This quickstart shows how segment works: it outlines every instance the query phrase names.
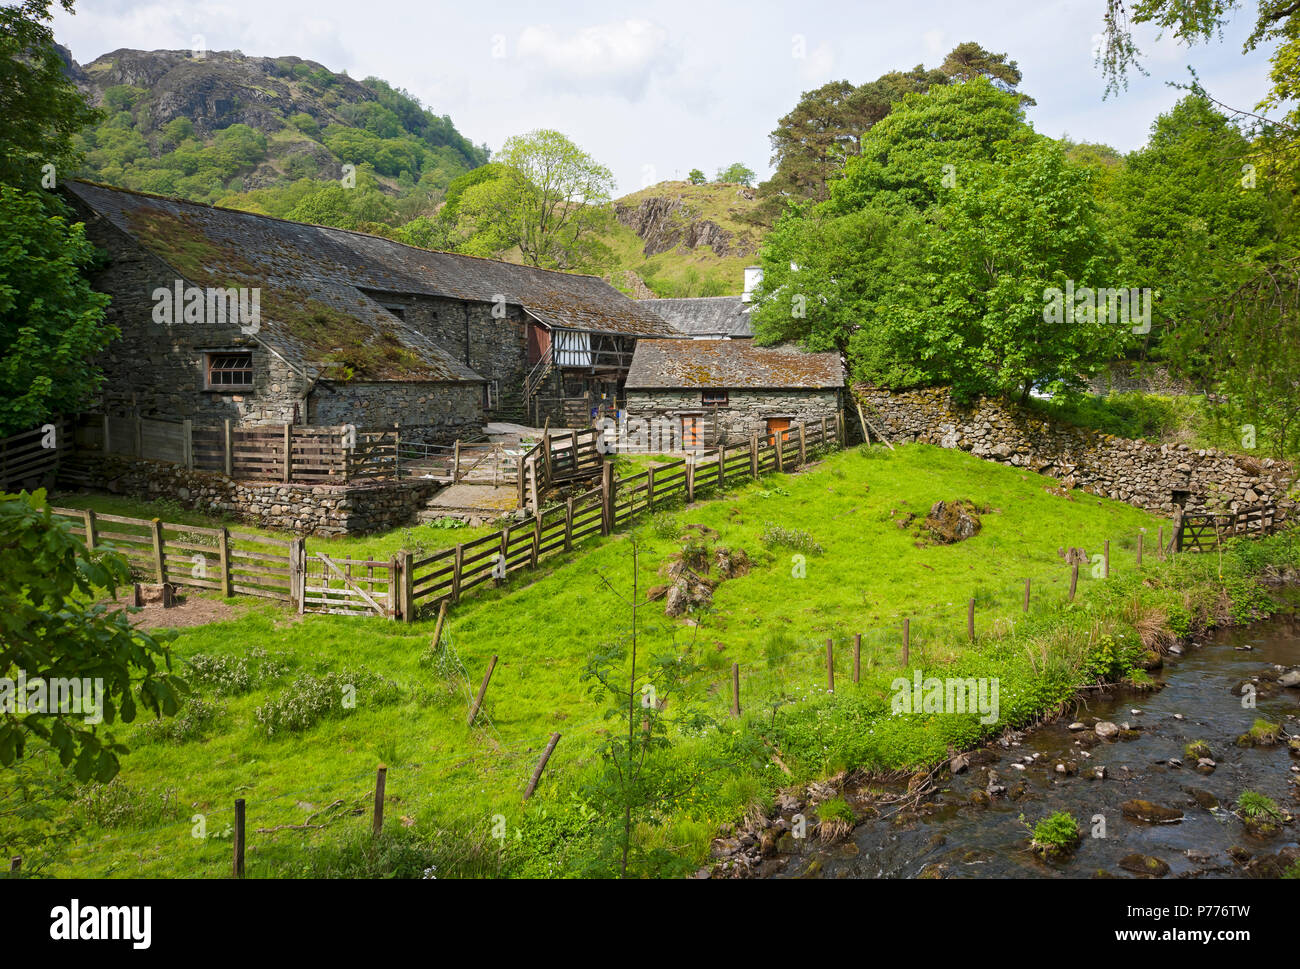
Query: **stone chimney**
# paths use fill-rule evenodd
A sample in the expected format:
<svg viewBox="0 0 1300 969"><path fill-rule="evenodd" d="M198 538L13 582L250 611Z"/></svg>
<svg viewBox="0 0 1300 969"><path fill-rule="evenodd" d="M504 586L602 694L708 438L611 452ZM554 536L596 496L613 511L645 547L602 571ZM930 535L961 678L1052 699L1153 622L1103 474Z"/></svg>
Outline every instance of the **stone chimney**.
<svg viewBox="0 0 1300 969"><path fill-rule="evenodd" d="M749 266L744 268L744 289L742 297L742 301L746 303L752 302L754 291L762 281L763 277L763 269L759 266Z"/></svg>

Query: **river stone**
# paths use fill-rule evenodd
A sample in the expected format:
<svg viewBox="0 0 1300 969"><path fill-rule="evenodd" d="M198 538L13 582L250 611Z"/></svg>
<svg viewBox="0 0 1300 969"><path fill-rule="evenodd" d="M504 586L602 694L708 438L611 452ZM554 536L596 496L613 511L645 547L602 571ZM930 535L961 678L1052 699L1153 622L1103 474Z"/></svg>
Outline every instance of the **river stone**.
<svg viewBox="0 0 1300 969"><path fill-rule="evenodd" d="M1118 735L1120 728L1114 723L1107 721L1101 721L1096 724L1094 729L1097 736L1106 739L1112 738Z"/></svg>
<svg viewBox="0 0 1300 969"><path fill-rule="evenodd" d="M1202 789L1188 787L1184 789L1198 806L1207 810L1212 810L1219 807L1219 800L1211 793Z"/></svg>
<svg viewBox="0 0 1300 969"><path fill-rule="evenodd" d="M1086 729L1086 725L1081 722L1077 721L1070 724L1068 728L1071 731L1081 731Z"/></svg>
<svg viewBox="0 0 1300 969"><path fill-rule="evenodd" d="M1169 865L1160 859L1140 854L1131 854L1126 856L1119 861L1119 867L1134 873L1155 877L1164 877L1170 870Z"/></svg>
<svg viewBox="0 0 1300 969"><path fill-rule="evenodd" d="M1296 688L1300 687L1300 668L1288 671L1280 676L1277 681L1279 685L1285 688Z"/></svg>
<svg viewBox="0 0 1300 969"><path fill-rule="evenodd" d="M1143 799L1134 799L1121 803L1121 814L1131 819L1151 823L1178 823L1185 817L1182 811L1174 808L1168 807Z"/></svg>

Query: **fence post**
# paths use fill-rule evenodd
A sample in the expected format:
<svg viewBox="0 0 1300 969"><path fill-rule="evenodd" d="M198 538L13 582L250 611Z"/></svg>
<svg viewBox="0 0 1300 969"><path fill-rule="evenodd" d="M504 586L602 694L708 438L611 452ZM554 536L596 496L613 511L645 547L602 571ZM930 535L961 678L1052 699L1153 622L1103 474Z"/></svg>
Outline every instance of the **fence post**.
<svg viewBox="0 0 1300 969"><path fill-rule="evenodd" d="M1110 571L1110 541L1106 540L1104 544L1103 574L1103 578L1108 578Z"/></svg>
<svg viewBox="0 0 1300 969"><path fill-rule="evenodd" d="M647 511L653 511L654 505L654 488L656 468L652 466L647 469L647 488L646 493L647 507Z"/></svg>
<svg viewBox="0 0 1300 969"><path fill-rule="evenodd" d="M694 453L692 452L687 454L686 458L685 471L686 476L685 481L687 500L688 504L693 503L694 499Z"/></svg>
<svg viewBox="0 0 1300 969"><path fill-rule="evenodd" d="M828 447L827 427L825 414L823 414L820 419L820 436L819 443L824 447Z"/></svg>
<svg viewBox="0 0 1300 969"><path fill-rule="evenodd" d="M741 713L740 692L739 664L733 662L732 671L732 701L731 712L733 716L739 717Z"/></svg>
<svg viewBox="0 0 1300 969"><path fill-rule="evenodd" d="M543 514L539 509L534 516L534 521L532 545L531 550L531 567L536 568L539 561Z"/></svg>
<svg viewBox="0 0 1300 969"><path fill-rule="evenodd" d="M543 444L542 448L544 461L544 482L548 487L551 483L553 476L551 445L551 439L549 429L543 431Z"/></svg>
<svg viewBox="0 0 1300 969"><path fill-rule="evenodd" d="M524 457L521 453L517 459L517 506L521 508L525 507L527 498L525 484L525 462Z"/></svg>
<svg viewBox="0 0 1300 969"><path fill-rule="evenodd" d="M500 543L499 552L501 569L500 572L500 577L497 581L498 586L508 576L508 561L509 539L511 527L507 522L502 528L500 532Z"/></svg>
<svg viewBox="0 0 1300 969"><path fill-rule="evenodd" d="M375 800L372 827L372 836L377 837L381 834L382 830L386 780L386 765L380 764L377 769L375 793Z"/></svg>
<svg viewBox="0 0 1300 969"><path fill-rule="evenodd" d="M777 430L774 435L775 451L775 470L779 473L784 473L784 457L783 453L785 440L785 436L788 431Z"/></svg>
<svg viewBox="0 0 1300 969"><path fill-rule="evenodd" d="M612 532L614 525L614 490L613 467L611 462L605 461L602 470L602 534L608 536Z"/></svg>
<svg viewBox="0 0 1300 969"><path fill-rule="evenodd" d="M233 837L233 877L238 878L244 878L245 824L245 801L242 797L234 801L235 811L235 821Z"/></svg>
<svg viewBox="0 0 1300 969"><path fill-rule="evenodd" d="M862 634L858 633L854 635L853 660L853 682L856 683L860 682L861 635Z"/></svg>
<svg viewBox="0 0 1300 969"><path fill-rule="evenodd" d="M1142 569L1142 565L1144 546L1144 531L1140 530L1138 534L1138 541L1136 555L1136 565L1138 569Z"/></svg>
<svg viewBox="0 0 1300 969"><path fill-rule="evenodd" d="M219 564L221 572L221 589L223 598L230 598L234 595L232 584L230 564L229 533L228 527L221 526L219 536Z"/></svg>
<svg viewBox="0 0 1300 969"><path fill-rule="evenodd" d="M726 445L720 443L718 447L718 475L717 479L718 493L721 493L725 485L726 465Z"/></svg>
<svg viewBox="0 0 1300 969"><path fill-rule="evenodd" d="M223 462L224 472L227 477L233 477L233 437L232 422L230 418L224 419L224 449Z"/></svg>
<svg viewBox="0 0 1300 969"><path fill-rule="evenodd" d="M834 672L833 649L833 639L828 638L826 642L826 663L828 687L828 692L834 692Z"/></svg>
<svg viewBox="0 0 1300 969"><path fill-rule="evenodd" d="M461 576L463 560L463 543L458 543L455 548L453 563L451 598L453 604L458 603L460 592Z"/></svg>
<svg viewBox="0 0 1300 969"><path fill-rule="evenodd" d="M976 602L975 598L970 598L968 602L968 612L967 623L968 639L973 642L975 639L975 610Z"/></svg>
<svg viewBox="0 0 1300 969"><path fill-rule="evenodd" d="M1076 561L1072 566L1071 577L1069 591L1069 601L1073 602L1075 598L1079 571L1079 566Z"/></svg>
<svg viewBox="0 0 1300 969"><path fill-rule="evenodd" d="M560 733L554 732L551 737L531 777L522 800L527 801L535 791L544 770L554 750L560 739Z"/></svg>
<svg viewBox="0 0 1300 969"><path fill-rule="evenodd" d="M410 623L415 621L415 611L413 590L414 556L411 551L403 551L401 561L402 618L404 622Z"/></svg>
<svg viewBox="0 0 1300 969"><path fill-rule="evenodd" d="M447 615L448 603L445 597L440 603L438 615L433 636L431 643L431 647L435 652L439 647L443 626Z"/></svg>
<svg viewBox="0 0 1300 969"><path fill-rule="evenodd" d="M1025 581L1023 601L1023 612L1028 613L1030 607L1031 579L1027 577Z"/></svg>
<svg viewBox="0 0 1300 969"><path fill-rule="evenodd" d="M910 619L904 618L903 623L902 666L909 667L910 641Z"/></svg>
<svg viewBox="0 0 1300 969"><path fill-rule="evenodd" d="M85 533L85 542L87 549L93 551L96 544L96 516L94 510L88 509L83 512Z"/></svg>
<svg viewBox="0 0 1300 969"><path fill-rule="evenodd" d="M757 431L751 433L750 450L751 477L756 481L759 477L759 437Z"/></svg>
<svg viewBox="0 0 1300 969"><path fill-rule="evenodd" d="M151 522L151 528L153 543L154 561L159 583L166 583L166 572L162 526L160 519L154 518Z"/></svg>
<svg viewBox="0 0 1300 969"><path fill-rule="evenodd" d="M805 424L801 423L799 426L799 466L805 465L807 461L806 452L806 435Z"/></svg>
<svg viewBox="0 0 1300 969"><path fill-rule="evenodd" d="M572 550L572 532L573 510L573 498L571 494L566 500L565 528L564 529L564 548L566 552Z"/></svg>
<svg viewBox="0 0 1300 969"><path fill-rule="evenodd" d="M460 463L461 443L458 437L454 443L453 484L458 483L460 475Z"/></svg>
<svg viewBox="0 0 1300 969"><path fill-rule="evenodd" d="M292 425L285 422L283 430L284 463L282 479L283 483L289 483L292 478L292 473L291 469L292 461Z"/></svg>
<svg viewBox="0 0 1300 969"><path fill-rule="evenodd" d="M290 592L291 606L300 613L305 612L305 539L300 537L292 541L289 548Z"/></svg>
<svg viewBox="0 0 1300 969"><path fill-rule="evenodd" d="M479 712L498 658L495 653L491 658L489 665L486 671L479 690L472 704L467 721L467 727L472 726Z"/></svg>

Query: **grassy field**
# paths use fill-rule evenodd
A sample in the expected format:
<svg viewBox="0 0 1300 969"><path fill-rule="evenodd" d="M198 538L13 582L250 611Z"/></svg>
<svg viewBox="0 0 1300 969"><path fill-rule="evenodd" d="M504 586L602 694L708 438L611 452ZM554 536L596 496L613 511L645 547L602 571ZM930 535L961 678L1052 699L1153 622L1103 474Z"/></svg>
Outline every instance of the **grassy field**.
<svg viewBox="0 0 1300 969"><path fill-rule="evenodd" d="M90 793L59 790L55 766L38 756L15 774L16 783L44 793L45 814L26 821L23 835L49 835L42 848L26 847L24 867L61 876L222 876L228 872L233 799L249 802L249 875L388 873L439 860L444 875L573 873L592 849L587 833L603 808L589 793L611 728L581 677L590 658L629 628L632 536L596 538L497 589L478 589L451 611L442 654L429 653L432 621L403 625L378 619L295 615L272 605L233 599L230 620L179 630L173 649L195 690L189 712L167 728L135 723L122 731L131 750L115 783ZM703 859L715 828L789 782L853 766L891 767L930 762L950 743L969 744L987 729L962 716L943 724L889 716L888 682L900 672L901 620L911 620L911 665L1006 677L1000 724L1027 720L1136 647L1143 614L1115 620L1127 595L1163 596L1162 623L1186 623L1176 575L1155 583L1151 575L1187 567L1154 562L1155 518L1126 505L1056 488L1053 480L951 451L916 444L893 452L867 447L836 454L798 475L771 475L715 500L643 518L637 533L640 591L665 582L659 570L695 536L717 532L706 545L746 551L753 568L716 586L710 608L670 620L659 601L641 608L641 651L686 656L698 667L673 707L682 719L660 767L691 782L638 837L688 869ZM983 510L980 534L955 545L930 544L918 526L933 502L969 499ZM379 763L388 765L387 857L356 846L369 825L368 795ZM1103 581L1082 568L1078 603L1066 604L1069 570L1057 550L1074 545L1096 554L1111 541L1111 577ZM563 735L536 796L524 810L520 794L551 732ZM323 684L356 683L356 707L311 715ZM499 657L479 724L465 726L470 698L492 655ZM729 719L731 663L739 663L744 717ZM863 682L850 683L849 650L855 633L863 635ZM394 549L410 538L401 533L347 541L372 550ZM836 693L826 695L825 640L836 643ZM93 499L100 509L139 515L150 510L123 500ZM966 602L976 598L978 642L966 641ZM1136 542L1148 530L1145 585L1135 569ZM428 542L454 543L473 533L429 529ZM778 749L791 773L783 776L757 739ZM1033 582L1031 614L1020 612L1025 578ZM688 729L688 714L710 722Z"/></svg>

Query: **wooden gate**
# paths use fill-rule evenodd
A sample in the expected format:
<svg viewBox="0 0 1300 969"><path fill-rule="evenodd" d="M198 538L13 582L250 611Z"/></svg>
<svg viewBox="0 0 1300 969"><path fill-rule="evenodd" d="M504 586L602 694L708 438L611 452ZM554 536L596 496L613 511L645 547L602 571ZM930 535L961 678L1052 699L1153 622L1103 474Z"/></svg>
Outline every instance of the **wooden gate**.
<svg viewBox="0 0 1300 969"><path fill-rule="evenodd" d="M367 560L341 559L336 560L323 553L315 553L305 557L303 564L302 591L300 610L306 612L348 615L377 615L391 618L396 615L396 579L399 569L396 561L383 562Z"/></svg>

